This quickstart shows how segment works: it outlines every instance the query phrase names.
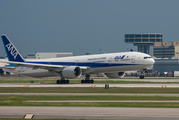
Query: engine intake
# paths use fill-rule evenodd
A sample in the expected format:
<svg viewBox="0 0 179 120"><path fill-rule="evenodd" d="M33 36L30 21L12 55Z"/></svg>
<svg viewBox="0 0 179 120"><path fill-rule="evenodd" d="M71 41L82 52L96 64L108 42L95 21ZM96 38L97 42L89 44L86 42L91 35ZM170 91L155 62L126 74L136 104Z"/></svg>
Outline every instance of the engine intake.
<svg viewBox="0 0 179 120"><path fill-rule="evenodd" d="M72 79L75 78L79 78L82 74L82 72L80 68L76 66L71 66L67 67L62 70L62 74L64 78Z"/></svg>
<svg viewBox="0 0 179 120"><path fill-rule="evenodd" d="M115 72L113 73L105 73L106 76L110 78L120 78L124 76L124 72Z"/></svg>

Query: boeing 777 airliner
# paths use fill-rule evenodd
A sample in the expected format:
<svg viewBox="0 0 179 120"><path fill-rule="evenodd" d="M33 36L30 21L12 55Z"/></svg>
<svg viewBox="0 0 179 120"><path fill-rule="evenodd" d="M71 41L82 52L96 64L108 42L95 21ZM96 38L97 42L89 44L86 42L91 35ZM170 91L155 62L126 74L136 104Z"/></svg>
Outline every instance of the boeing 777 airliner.
<svg viewBox="0 0 179 120"><path fill-rule="evenodd" d="M34 77L45 77L59 75L61 78L61 80L57 80L57 84L67 84L70 82L67 79L79 78L81 75L85 75L87 77L83 80L81 80L81 83L93 83L94 81L90 78L90 74L103 73L108 77L113 78L117 78L123 76L125 71L143 70L149 67L155 63L154 59L152 59L150 55L138 52L126 52L114 53L102 54L90 55L76 56L60 58L43 59L39 59L31 61L25 61L19 52L6 35L1 35L2 39L8 58L9 61L5 63L9 63L11 67L7 68L4 67L4 69L8 69L12 67L14 70L9 72L13 72L17 74L21 74Z"/></svg>

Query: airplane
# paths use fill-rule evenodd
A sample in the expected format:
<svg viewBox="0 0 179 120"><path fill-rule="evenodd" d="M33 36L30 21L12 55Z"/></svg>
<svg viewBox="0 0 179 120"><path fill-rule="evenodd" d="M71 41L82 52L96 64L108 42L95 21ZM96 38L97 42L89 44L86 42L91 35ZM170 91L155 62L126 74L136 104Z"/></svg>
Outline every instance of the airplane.
<svg viewBox="0 0 179 120"><path fill-rule="evenodd" d="M69 82L68 78L69 79L79 78L81 75L85 75L85 79L81 79L81 83L92 83L95 81L92 79L90 79L90 74L103 73L105 73L106 76L110 78L118 78L124 75L124 72L127 71L141 70L141 72L145 70L147 68L153 65L155 61L154 60L150 55L144 53L138 52L125 52L115 53L101 54L89 55L75 56L59 58L40 59L28 61L25 60L10 40L4 33L1 37L3 42L6 53L9 61L0 61L10 64L9 67L14 69L14 73L18 74L22 74L27 76L36 77L43 77L54 76L59 75L61 79L56 81L57 84L68 84ZM4 67L3 69L5 69L10 70L10 69ZM11 72L13 72L12 70L11 68Z"/></svg>

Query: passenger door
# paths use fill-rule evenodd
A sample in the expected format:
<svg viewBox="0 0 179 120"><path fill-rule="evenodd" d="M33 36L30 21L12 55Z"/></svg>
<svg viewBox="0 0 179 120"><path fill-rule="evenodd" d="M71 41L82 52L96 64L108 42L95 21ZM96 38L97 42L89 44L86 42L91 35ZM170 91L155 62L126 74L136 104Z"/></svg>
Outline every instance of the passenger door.
<svg viewBox="0 0 179 120"><path fill-rule="evenodd" d="M111 56L108 60L108 63L111 64L112 62L112 58Z"/></svg>
<svg viewBox="0 0 179 120"><path fill-rule="evenodd" d="M135 63L136 56L132 56L131 61L131 63Z"/></svg>

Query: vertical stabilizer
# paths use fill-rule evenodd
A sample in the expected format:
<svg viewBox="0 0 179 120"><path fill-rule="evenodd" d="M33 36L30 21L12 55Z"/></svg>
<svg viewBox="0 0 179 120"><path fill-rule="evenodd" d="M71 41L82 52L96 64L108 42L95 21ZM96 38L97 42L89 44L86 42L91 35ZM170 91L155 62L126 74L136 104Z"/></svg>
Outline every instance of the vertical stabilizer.
<svg viewBox="0 0 179 120"><path fill-rule="evenodd" d="M13 44L8 38L6 35L1 35L2 40L4 45L5 50L9 61L24 62L24 60L20 53L19 52Z"/></svg>

